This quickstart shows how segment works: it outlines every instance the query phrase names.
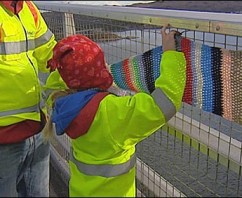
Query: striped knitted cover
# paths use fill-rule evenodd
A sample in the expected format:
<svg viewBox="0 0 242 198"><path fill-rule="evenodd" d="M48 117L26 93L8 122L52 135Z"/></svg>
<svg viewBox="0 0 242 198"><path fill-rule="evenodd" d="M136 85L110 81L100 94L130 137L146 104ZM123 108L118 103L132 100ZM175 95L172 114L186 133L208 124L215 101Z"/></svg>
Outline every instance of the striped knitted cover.
<svg viewBox="0 0 242 198"><path fill-rule="evenodd" d="M242 51L234 51L206 45L198 43L186 38L180 36L176 38L177 44L177 50L184 52L187 63L187 78L185 90L183 98L183 102L198 107L203 110L209 112L219 115L231 121L242 124L242 91L239 90L242 86L242 72L239 71L242 69ZM142 92L151 93L155 88L155 80L160 76L160 63L162 55L162 46L159 46L143 53L143 54L132 56L110 66L112 75L113 75L115 84L121 89L130 90L137 92Z"/></svg>

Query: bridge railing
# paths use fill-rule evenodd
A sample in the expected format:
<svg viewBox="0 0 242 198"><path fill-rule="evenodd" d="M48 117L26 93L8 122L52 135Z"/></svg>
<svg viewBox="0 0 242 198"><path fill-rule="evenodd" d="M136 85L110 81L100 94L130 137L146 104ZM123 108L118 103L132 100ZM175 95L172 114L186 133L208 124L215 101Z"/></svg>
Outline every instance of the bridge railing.
<svg viewBox="0 0 242 198"><path fill-rule="evenodd" d="M200 108L184 103L180 111L161 129L147 139L137 145L137 190L138 196L176 197L189 196L242 196L242 178L241 174L242 160L242 130L241 123L228 120L220 116L204 111ZM37 6L42 10L44 18L58 40L66 36L78 33L84 34L99 43L104 50L107 62L111 64L134 55L140 54L161 44L160 26L169 23L173 29L183 32L183 36L193 41L213 47L239 51L242 51L242 31L241 14L214 13L141 8L106 6L95 6L53 3L47 2L36 2ZM58 164L59 169L65 183L68 184L69 175L67 165L70 144L67 136L53 138L52 149L52 163ZM242 73L237 83L242 87ZM239 66L242 67L242 61Z"/></svg>

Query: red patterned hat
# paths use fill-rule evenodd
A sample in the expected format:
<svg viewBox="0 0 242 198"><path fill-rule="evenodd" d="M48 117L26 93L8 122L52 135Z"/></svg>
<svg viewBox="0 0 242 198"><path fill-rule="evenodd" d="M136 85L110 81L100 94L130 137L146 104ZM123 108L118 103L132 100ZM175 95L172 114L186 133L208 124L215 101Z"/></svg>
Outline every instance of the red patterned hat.
<svg viewBox="0 0 242 198"><path fill-rule="evenodd" d="M113 81L112 76L106 67L105 57L102 49L94 42L85 36L80 34L76 34L65 38L58 42L54 48L53 57L52 59L48 61L48 67L50 67L51 71L55 70L57 68L61 76L67 85L71 89L83 89L98 88L104 90L108 89L112 85Z"/></svg>

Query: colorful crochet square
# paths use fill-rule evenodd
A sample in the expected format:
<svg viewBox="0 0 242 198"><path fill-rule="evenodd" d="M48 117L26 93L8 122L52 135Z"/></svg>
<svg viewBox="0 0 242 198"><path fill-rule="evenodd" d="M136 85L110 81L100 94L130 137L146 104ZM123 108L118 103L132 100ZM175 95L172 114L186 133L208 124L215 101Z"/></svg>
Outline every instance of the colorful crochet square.
<svg viewBox="0 0 242 198"><path fill-rule="evenodd" d="M179 36L181 37L177 37L177 50L184 52L187 63L187 78L185 90L183 98L183 102L198 107L203 110L209 112L219 115L229 120L242 124L242 93L240 89L242 86L242 73L240 70L242 67L242 51L236 51L213 47L193 41L189 39ZM160 76L160 63L162 55L162 46L158 46L141 54L127 58L117 63L111 64L111 72L114 78L114 81L117 86L123 89L138 92L152 93L155 88L155 80Z"/></svg>

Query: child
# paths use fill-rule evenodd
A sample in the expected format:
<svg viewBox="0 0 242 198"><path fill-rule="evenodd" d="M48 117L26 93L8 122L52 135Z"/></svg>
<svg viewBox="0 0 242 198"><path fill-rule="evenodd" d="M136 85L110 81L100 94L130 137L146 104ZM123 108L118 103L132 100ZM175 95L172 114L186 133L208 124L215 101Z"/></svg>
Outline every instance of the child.
<svg viewBox="0 0 242 198"><path fill-rule="evenodd" d="M179 110L182 100L186 78L185 74L186 64L183 53L175 51L175 41L174 36L175 32L166 33L166 26L161 29L163 48L162 60L160 66L160 75L155 82L155 90L150 94L141 92L133 95L118 96L108 91L112 86L114 80L107 67L102 49L95 43L83 35L74 35L63 39L55 46L53 58L49 63L49 67L53 70L57 69L68 87L71 91L65 97L65 93L54 99L55 101L51 120L55 128L57 135L67 134L71 139L72 148L69 161L70 171L69 194L72 197L88 197L92 196L97 197L135 197L136 188L135 183L135 145L159 129Z"/></svg>

